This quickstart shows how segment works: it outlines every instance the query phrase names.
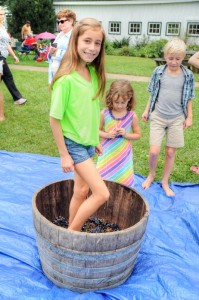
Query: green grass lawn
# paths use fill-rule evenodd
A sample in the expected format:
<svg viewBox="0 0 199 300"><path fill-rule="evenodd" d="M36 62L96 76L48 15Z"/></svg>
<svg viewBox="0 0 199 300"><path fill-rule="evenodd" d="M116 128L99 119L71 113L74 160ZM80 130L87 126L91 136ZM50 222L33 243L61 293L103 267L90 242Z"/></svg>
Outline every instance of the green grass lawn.
<svg viewBox="0 0 199 300"><path fill-rule="evenodd" d="M106 72L108 73L134 75L146 76L150 76L152 72L155 67L155 63L153 59L143 58L130 57L120 56L105 56L105 60ZM33 61L34 55L29 55L29 59L23 60L20 58L24 56L18 56L20 60L19 65L35 66L48 67L48 62L44 61L42 62L38 62L34 60ZM13 58L8 56L7 61L9 64L13 64L14 62Z"/></svg>
<svg viewBox="0 0 199 300"><path fill-rule="evenodd" d="M150 77L153 71L156 66L156 64L154 60L150 58L131 57L125 56L111 56L106 55L105 58L105 68L107 73L120 74L124 74L138 76L143 76ZM30 55L30 59L28 60L20 60L19 65L35 66L39 67L39 66L48 68L48 62L45 61L41 62L37 62L33 60L34 56L35 55ZM7 61L8 63L13 64L14 62L13 58L8 56ZM199 74L195 74L195 80L199 82Z"/></svg>
<svg viewBox="0 0 199 300"><path fill-rule="evenodd" d="M58 156L58 154L49 124L49 117L50 95L47 82L47 72L24 71L12 69L16 84L23 96L28 99L27 104L20 106L13 105L13 99L2 82L1 85L5 98L5 107L6 121L0 123L0 149L13 152L19 152L36 153L53 156ZM197 87L196 92L196 97L193 103L193 112L194 122L193 127L185 131L185 147L177 151L175 166L171 177L171 181L176 182L188 182L199 183L199 177L189 170L191 165L195 164L199 165L199 124L198 120L199 112L199 104L198 100L199 94L199 90ZM141 117L149 96L147 89L147 83L137 82L131 82L136 92L137 104L135 110L139 117L142 134L140 141L133 141L135 174L136 173L146 176L148 171L149 130L149 125L142 122ZM116 58L112 70L111 66L113 62L109 61L109 57L106 57L107 67L108 72L113 73L122 73L123 68L123 74L130 72L131 68L127 63L126 58L121 57L120 66L127 64L127 72L123 67L119 70L119 62ZM143 66L147 66L145 59L139 59L139 67L136 63L136 59L132 64L132 69L143 72L142 75L147 76L155 66L151 66L151 61L145 71ZM162 148L157 170L157 180L160 180L163 169L164 159L164 149ZM107 89L110 84L113 80L107 80ZM141 64L144 70L141 71ZM103 109L103 102L101 106Z"/></svg>

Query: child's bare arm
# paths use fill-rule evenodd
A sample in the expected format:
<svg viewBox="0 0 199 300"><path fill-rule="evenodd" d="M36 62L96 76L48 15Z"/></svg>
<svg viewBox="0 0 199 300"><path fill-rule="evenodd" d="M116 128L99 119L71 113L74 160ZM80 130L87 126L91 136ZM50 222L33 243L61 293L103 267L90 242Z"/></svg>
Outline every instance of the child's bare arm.
<svg viewBox="0 0 199 300"><path fill-rule="evenodd" d="M75 171L74 170L74 163L69 153L65 144L63 135L60 123L60 121L52 117L50 117L50 123L53 135L59 152L61 160L61 165L63 172Z"/></svg>
<svg viewBox="0 0 199 300"><path fill-rule="evenodd" d="M145 122L149 121L148 120L149 112L150 100L148 100L145 110L142 115L142 120Z"/></svg>
<svg viewBox="0 0 199 300"><path fill-rule="evenodd" d="M101 144L99 143L95 148L95 153L99 156L103 154L103 148Z"/></svg>
<svg viewBox="0 0 199 300"><path fill-rule="evenodd" d="M187 116L184 123L184 128L187 128L192 126L192 102L193 101L189 100L187 106Z"/></svg>
<svg viewBox="0 0 199 300"><path fill-rule="evenodd" d="M197 52L192 56L191 57L188 62L190 64L197 68L199 68L199 51Z"/></svg>
<svg viewBox="0 0 199 300"><path fill-rule="evenodd" d="M110 139L115 138L116 134L117 136L116 128L113 128L115 129L108 132L106 132L102 130L104 125L104 112L103 110L100 114L100 121L99 134L100 138L105 138Z"/></svg>

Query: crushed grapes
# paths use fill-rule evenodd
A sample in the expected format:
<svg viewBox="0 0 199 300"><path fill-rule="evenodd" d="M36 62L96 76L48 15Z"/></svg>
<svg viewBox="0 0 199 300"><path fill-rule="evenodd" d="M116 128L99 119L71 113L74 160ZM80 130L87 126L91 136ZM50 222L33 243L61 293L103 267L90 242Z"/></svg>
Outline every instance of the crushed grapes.
<svg viewBox="0 0 199 300"><path fill-rule="evenodd" d="M117 224L113 223L109 223L102 219L101 219L94 217L90 217L84 224L82 228L81 232L94 233L103 233L119 231L121 230L119 226ZM68 222L65 217L61 216L54 218L53 224L64 228L68 228Z"/></svg>

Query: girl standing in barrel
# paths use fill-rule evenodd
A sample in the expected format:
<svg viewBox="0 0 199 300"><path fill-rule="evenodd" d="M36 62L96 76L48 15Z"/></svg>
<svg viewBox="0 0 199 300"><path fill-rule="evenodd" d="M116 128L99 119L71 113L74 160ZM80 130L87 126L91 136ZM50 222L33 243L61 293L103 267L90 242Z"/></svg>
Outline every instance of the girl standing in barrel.
<svg viewBox="0 0 199 300"><path fill-rule="evenodd" d="M99 134L98 134L100 118L100 114L99 97L103 95L105 87L104 54L104 47L105 35L102 26L97 20L90 18L86 18L78 22L74 27L71 37L68 50L64 56L52 83L52 99L50 113L50 122L52 130L61 158L61 167L64 172L69 172L74 171L74 192L70 203L69 214L69 225L68 229L73 230L80 231L85 221L104 203L109 199L109 192L104 182L98 172L93 162L92 158L95 152L101 154L102 150L99 144ZM90 187L91 195L86 199Z"/></svg>

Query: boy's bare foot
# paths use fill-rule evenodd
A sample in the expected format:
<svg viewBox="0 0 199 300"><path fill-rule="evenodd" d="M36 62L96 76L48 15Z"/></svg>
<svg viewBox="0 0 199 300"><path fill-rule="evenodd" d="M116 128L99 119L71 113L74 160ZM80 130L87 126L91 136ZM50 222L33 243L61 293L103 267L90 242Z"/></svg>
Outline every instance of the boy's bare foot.
<svg viewBox="0 0 199 300"><path fill-rule="evenodd" d="M5 116L0 116L0 122L5 120Z"/></svg>
<svg viewBox="0 0 199 300"><path fill-rule="evenodd" d="M154 180L154 176L149 175L146 179L142 184L143 189L148 189L153 181Z"/></svg>
<svg viewBox="0 0 199 300"><path fill-rule="evenodd" d="M162 187L165 193L168 197L172 197L176 195L175 194L170 188L167 184L162 184Z"/></svg>
<svg viewBox="0 0 199 300"><path fill-rule="evenodd" d="M199 174L199 167L197 166L193 166L189 169L192 171L197 174Z"/></svg>

